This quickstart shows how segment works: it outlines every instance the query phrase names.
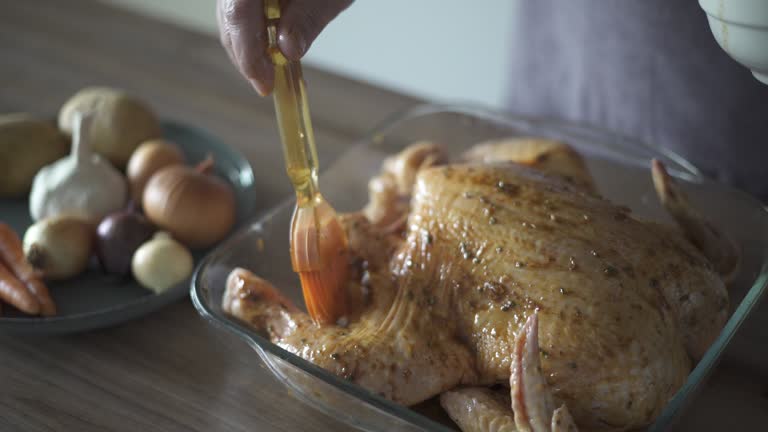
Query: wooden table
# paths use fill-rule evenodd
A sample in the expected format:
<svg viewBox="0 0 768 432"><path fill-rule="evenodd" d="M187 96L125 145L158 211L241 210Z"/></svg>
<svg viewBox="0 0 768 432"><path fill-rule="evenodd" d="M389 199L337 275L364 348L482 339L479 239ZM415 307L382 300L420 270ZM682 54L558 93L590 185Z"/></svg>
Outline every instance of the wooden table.
<svg viewBox="0 0 768 432"><path fill-rule="evenodd" d="M149 316L111 329L60 337L38 337L0 336L0 430L34 431L161 431L348 430L345 426L297 401L270 375L250 347L201 320L187 299ZM289 192L280 164L280 154L271 101L257 97L233 70L217 40L86 0L0 0L0 112L29 111L50 116L75 91L86 85L112 85L122 87L149 101L161 115L201 126L244 153L255 168L260 207L267 208ZM419 101L367 85L311 69L306 72L322 160L326 161L387 116ZM692 408L681 429L709 429L721 424L735 430L768 424L768 401L763 396L765 380L733 364L722 364L699 401Z"/></svg>

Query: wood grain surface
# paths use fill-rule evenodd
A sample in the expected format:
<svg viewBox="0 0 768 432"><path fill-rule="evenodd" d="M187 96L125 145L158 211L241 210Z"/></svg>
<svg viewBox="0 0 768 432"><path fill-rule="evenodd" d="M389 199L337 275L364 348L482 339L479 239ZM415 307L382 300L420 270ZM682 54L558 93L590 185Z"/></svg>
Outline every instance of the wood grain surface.
<svg viewBox="0 0 768 432"><path fill-rule="evenodd" d="M149 316L117 327L65 337L28 337L0 335L0 431L292 431L296 430L341 431L349 428L299 402L271 376L254 352L241 341L208 325L197 314L187 299ZM24 111L53 116L63 101L80 88L91 84L120 86L148 101L163 116L200 126L244 153L253 165L259 190L259 206L266 209L290 191L280 164L281 158L271 101L257 97L234 71L216 40L88 0L0 0L0 112ZM306 73L322 163L328 160L389 115L418 102L407 97L309 68ZM680 430L699 430L764 428L768 419L765 379L736 364L723 364L685 418Z"/></svg>

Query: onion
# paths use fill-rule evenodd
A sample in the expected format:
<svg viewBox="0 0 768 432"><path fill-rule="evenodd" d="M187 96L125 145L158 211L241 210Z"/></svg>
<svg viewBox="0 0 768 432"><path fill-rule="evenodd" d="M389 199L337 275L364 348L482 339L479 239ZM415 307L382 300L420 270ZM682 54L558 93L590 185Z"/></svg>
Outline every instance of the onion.
<svg viewBox="0 0 768 432"><path fill-rule="evenodd" d="M229 184L213 175L209 174L213 165L213 161L210 157L195 168L177 165L165 167L152 176L146 186L143 196L143 207L149 220L163 230L168 231L172 236L191 248L203 248L208 247L224 238L233 227L235 220L235 198L233 190Z"/></svg>
<svg viewBox="0 0 768 432"><path fill-rule="evenodd" d="M126 173L130 186L131 194L132 198L138 202L140 202L146 184L154 173L165 167L171 165L179 165L184 164L185 160L184 156L177 146L171 142L160 139L153 139L143 143L135 150L127 164Z"/></svg>
<svg viewBox="0 0 768 432"><path fill-rule="evenodd" d="M134 252L146 241L151 238L155 230L149 221L142 215L138 213L132 204L128 209L113 213L103 219L97 228L96 252L103 269L107 272L125 276L131 273L131 262Z"/></svg>
<svg viewBox="0 0 768 432"><path fill-rule="evenodd" d="M142 286L157 293L161 293L185 280L192 272L194 263L192 255L187 249L164 232L158 232L153 238L142 245L137 249L132 259L132 270L135 277Z"/></svg>
<svg viewBox="0 0 768 432"><path fill-rule="evenodd" d="M94 241L94 227L89 221L79 217L64 215L51 218L43 219L28 228L23 239L23 246L26 258L34 267L40 271L45 279L52 280L61 280L71 278L81 273L87 268Z"/></svg>

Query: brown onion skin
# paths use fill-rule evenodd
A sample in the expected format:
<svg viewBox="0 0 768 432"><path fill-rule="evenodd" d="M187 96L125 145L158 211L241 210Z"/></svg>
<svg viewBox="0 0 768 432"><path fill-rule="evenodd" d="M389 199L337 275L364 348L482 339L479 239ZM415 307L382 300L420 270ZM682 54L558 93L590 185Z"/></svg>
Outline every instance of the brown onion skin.
<svg viewBox="0 0 768 432"><path fill-rule="evenodd" d="M179 148L174 144L168 141L161 139L153 139L142 143L134 152L128 162L126 169L126 175L129 181L131 196L133 200L140 202L145 187L150 178L158 171L163 168L170 165L183 165L185 162L185 157Z"/></svg>
<svg viewBox="0 0 768 432"><path fill-rule="evenodd" d="M235 198L233 190L229 184L213 175L203 173L198 169L186 166L173 165L163 168L151 177L145 188L143 196L143 207L146 215L150 221L163 230L168 231L175 238L189 247L197 249L211 246L225 237L233 227L235 220Z"/></svg>

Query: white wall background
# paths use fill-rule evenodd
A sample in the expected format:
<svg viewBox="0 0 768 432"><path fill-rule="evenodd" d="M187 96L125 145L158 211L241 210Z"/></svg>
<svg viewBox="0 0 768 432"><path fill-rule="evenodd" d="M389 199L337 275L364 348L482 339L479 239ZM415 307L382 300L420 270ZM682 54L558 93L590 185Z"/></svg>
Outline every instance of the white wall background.
<svg viewBox="0 0 768 432"><path fill-rule="evenodd" d="M481 103L498 108L502 107L505 89L505 69L508 59L506 43L510 35L509 26L517 0L359 0L331 24L315 43L306 58L305 62L350 77L363 80L433 101L451 101ZM216 32L214 9L215 0L105 0L134 10L207 32Z"/></svg>

